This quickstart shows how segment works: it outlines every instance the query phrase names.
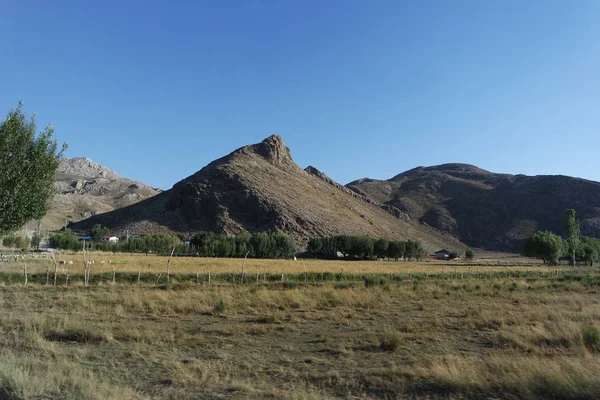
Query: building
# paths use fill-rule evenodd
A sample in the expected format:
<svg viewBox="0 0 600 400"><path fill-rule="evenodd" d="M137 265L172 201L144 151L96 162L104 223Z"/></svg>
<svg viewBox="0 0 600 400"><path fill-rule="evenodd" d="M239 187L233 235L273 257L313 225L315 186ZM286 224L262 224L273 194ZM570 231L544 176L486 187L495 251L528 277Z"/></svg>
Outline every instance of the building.
<svg viewBox="0 0 600 400"><path fill-rule="evenodd" d="M105 242L117 243L119 240L119 238L115 236L112 236L108 235L106 236L102 236L100 239L100 241Z"/></svg>
<svg viewBox="0 0 600 400"><path fill-rule="evenodd" d="M445 249L442 249L434 253L435 258L439 260L447 260L450 256L450 254L451 252Z"/></svg>

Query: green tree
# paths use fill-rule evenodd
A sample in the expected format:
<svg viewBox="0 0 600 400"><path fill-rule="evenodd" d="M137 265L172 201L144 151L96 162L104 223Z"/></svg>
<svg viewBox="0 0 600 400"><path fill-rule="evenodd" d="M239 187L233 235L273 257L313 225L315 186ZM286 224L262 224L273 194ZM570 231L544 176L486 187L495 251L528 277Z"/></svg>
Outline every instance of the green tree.
<svg viewBox="0 0 600 400"><path fill-rule="evenodd" d="M76 251L80 250L82 246L77 235L69 229L66 229L64 232L51 235L49 240L51 248L70 250Z"/></svg>
<svg viewBox="0 0 600 400"><path fill-rule="evenodd" d="M390 241L387 250L387 254L388 258L398 260L398 259L404 257L405 242L399 241Z"/></svg>
<svg viewBox="0 0 600 400"><path fill-rule="evenodd" d="M525 244L525 256L541 259L546 265L554 265L558 264L560 257L564 254L567 247L565 241L559 236L549 231L538 231L528 238Z"/></svg>
<svg viewBox="0 0 600 400"><path fill-rule="evenodd" d="M575 266L576 256L576 252L579 245L580 227L579 222L576 217L575 209L566 209L565 212L565 230L566 238L568 246L568 252L571 258L571 265Z"/></svg>
<svg viewBox="0 0 600 400"><path fill-rule="evenodd" d="M426 257L427 253L420 242L408 240L405 244L405 258L410 259L414 258L418 261Z"/></svg>
<svg viewBox="0 0 600 400"><path fill-rule="evenodd" d="M26 236L17 236L15 244L15 247L23 250L27 250L29 248L30 244L30 239Z"/></svg>
<svg viewBox="0 0 600 400"><path fill-rule="evenodd" d="M379 258L383 258L387 257L387 251L389 244L389 240L384 238L381 238L374 242L374 249L373 251L375 255Z"/></svg>
<svg viewBox="0 0 600 400"><path fill-rule="evenodd" d="M31 239L31 247L37 250L38 249L41 242L41 236L36 233L36 234L33 235Z"/></svg>
<svg viewBox="0 0 600 400"><path fill-rule="evenodd" d="M4 237L2 242L3 246L10 248L15 246L16 240L16 236L12 235L9 235Z"/></svg>
<svg viewBox="0 0 600 400"><path fill-rule="evenodd" d="M354 257L362 259L366 257L368 258L372 257L374 248L374 241L368 237L350 236L350 246L349 253Z"/></svg>
<svg viewBox="0 0 600 400"><path fill-rule="evenodd" d="M6 118L0 125L0 235L13 231L33 219L40 219L45 215L48 202L54 194L53 184L56 170L58 166L62 155L67 146L63 144L62 149L58 149L57 142L52 139L53 129L50 125L42 132L36 135L36 126L34 117L28 118L22 110L22 101L17 108L9 112Z"/></svg>
<svg viewBox="0 0 600 400"><path fill-rule="evenodd" d="M470 248L468 248L465 253L465 255L466 259L471 260L473 260L475 257L475 252Z"/></svg>
<svg viewBox="0 0 600 400"><path fill-rule="evenodd" d="M600 240L592 238L586 237L580 237L580 244L577 253L577 259L584 262L589 263L590 266L594 266L594 264L600 261Z"/></svg>
<svg viewBox="0 0 600 400"><path fill-rule="evenodd" d="M98 241L104 236L106 236L110 234L110 229L99 224L95 224L92 228L89 233L89 235L94 241Z"/></svg>

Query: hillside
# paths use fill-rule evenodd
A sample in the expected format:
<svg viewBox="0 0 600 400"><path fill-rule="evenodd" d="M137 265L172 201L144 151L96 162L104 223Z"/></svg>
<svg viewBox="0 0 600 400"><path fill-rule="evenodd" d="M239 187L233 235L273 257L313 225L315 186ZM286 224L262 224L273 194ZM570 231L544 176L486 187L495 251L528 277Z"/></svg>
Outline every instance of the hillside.
<svg viewBox="0 0 600 400"><path fill-rule="evenodd" d="M160 191L138 182L120 176L113 171L87 158L67 158L62 160L57 170L55 181L56 194L50 204L48 212L42 220L43 229L59 229L69 222L75 222L89 217L93 215L110 211L135 203L160 193Z"/></svg>
<svg viewBox="0 0 600 400"><path fill-rule="evenodd" d="M312 236L340 234L350 234L403 239L418 239L431 250L443 247L461 249L463 245L451 237L411 220L404 214L390 207L380 208L371 201L334 182L319 171L311 167L304 170L294 163L289 150L278 135L273 135L260 143L243 147L220 159L214 161L193 175L174 185L172 189L136 204L101 215L97 215L73 225L72 229L86 229L99 222L118 233L127 230L138 233L163 232L190 234L200 231L211 231L232 234L280 229L303 241Z"/></svg>
<svg viewBox="0 0 600 400"><path fill-rule="evenodd" d="M497 174L467 164L445 164L431 167L419 167L400 174L388 180L361 179L347 184L348 188L379 203L393 206L417 220L450 234L469 245L497 250L522 251L523 240L536 230L551 230L558 233L563 233L563 216L565 208L574 208L581 222L582 234L600 237L600 183L566 176L533 176Z"/></svg>

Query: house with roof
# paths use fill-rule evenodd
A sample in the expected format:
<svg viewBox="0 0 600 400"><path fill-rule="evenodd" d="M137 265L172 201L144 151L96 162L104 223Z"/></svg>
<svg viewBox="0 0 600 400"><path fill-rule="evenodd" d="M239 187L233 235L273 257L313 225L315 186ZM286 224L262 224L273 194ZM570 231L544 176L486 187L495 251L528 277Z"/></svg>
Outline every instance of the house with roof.
<svg viewBox="0 0 600 400"><path fill-rule="evenodd" d="M445 249L440 249L442 250L439 250L434 253L434 257L439 260L447 260L450 256L451 252Z"/></svg>
<svg viewBox="0 0 600 400"><path fill-rule="evenodd" d="M105 235L107 236L102 236L100 239L100 241L105 242L117 243L119 240L119 238L115 236Z"/></svg>

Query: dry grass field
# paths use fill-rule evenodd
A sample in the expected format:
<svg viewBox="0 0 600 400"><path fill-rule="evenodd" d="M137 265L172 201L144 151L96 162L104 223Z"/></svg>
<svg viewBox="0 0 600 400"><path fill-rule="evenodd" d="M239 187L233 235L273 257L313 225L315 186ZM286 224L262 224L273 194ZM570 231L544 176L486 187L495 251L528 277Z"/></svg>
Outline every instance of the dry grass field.
<svg viewBox="0 0 600 400"><path fill-rule="evenodd" d="M247 274L265 273L276 274L304 273L305 271L317 273L321 272L358 274L365 273L450 273L456 271L460 273L473 272L479 268L480 271L499 271L548 270L537 261L503 253L485 253L474 262L462 261L455 262L432 260L418 262L392 261L354 261L306 259L291 260L271 259L247 259L245 263L243 259L233 258L173 257L170 266L173 274L242 273L242 265ZM88 259L93 260L92 273L110 272L114 268L117 272L158 274L165 271L169 256L163 256L134 254L93 252L89 254ZM0 272L21 272L23 265L27 265L31 273L44 272L49 267L54 268L52 259L48 256L41 258L30 258L16 262L9 256L9 262L0 265ZM57 260L71 261L70 265L60 265L61 273L83 271L83 254L79 253L67 253L56 255Z"/></svg>
<svg viewBox="0 0 600 400"><path fill-rule="evenodd" d="M89 287L82 286L81 272L72 276L68 287L61 276L57 286L45 285L45 261L29 261L30 276L29 284L23 285L21 274L0 273L14 278L0 283L0 343L3 357L0 367L0 399L139 399L270 398L277 399L374 398L589 399L600 398L600 275L596 269L545 271L540 267L480 266L490 273L454 272L426 276L428 268L441 269L439 263L380 263L381 274L328 274L328 279L303 281L303 267L291 271L282 284L274 270L266 281L229 283L218 279L218 266L228 273L229 264L214 265L215 281L194 283L196 265L184 258L174 267L171 285L154 284L154 279L111 283L109 271ZM136 256L128 264L124 258L112 258L122 275L135 275L143 256ZM282 261L248 260L246 268L265 266L283 271ZM337 268L338 262L311 261L313 269ZM241 260L220 260L233 263L237 273L241 270ZM162 270L167 260L159 259L153 265ZM407 268L406 272L395 271L390 281L387 270Z"/></svg>

